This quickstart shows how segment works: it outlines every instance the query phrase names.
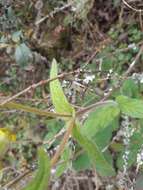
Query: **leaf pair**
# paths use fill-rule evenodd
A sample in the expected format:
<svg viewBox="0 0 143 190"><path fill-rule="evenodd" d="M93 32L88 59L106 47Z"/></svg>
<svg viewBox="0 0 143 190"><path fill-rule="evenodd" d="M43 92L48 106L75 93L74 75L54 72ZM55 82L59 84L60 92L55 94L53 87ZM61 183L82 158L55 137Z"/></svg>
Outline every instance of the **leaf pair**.
<svg viewBox="0 0 143 190"><path fill-rule="evenodd" d="M108 175L113 175L115 174L114 170L111 165L107 162L102 153L99 149L96 144L92 142L89 138L86 137L87 133L88 133L89 137L93 132L92 130L98 130L100 122L97 121L97 126L88 131L87 127L83 128L84 132L83 132L79 126L80 125L76 123L74 128L73 129L73 136L75 139L83 148L88 154L93 164L96 168L100 174L105 176ZM64 114L73 114L74 112L74 108L70 105L65 96L63 92L62 88L58 79L56 79L50 83L50 88L51 96L56 112ZM111 114L114 114L114 118L119 112L119 109L114 105L110 105L103 109L103 112L106 112L106 116L102 119L103 121L104 126L102 124L102 127L105 127L106 126L106 122L110 122L107 120L112 120ZM57 64L55 58L52 63L52 70L51 68L50 78L54 78L57 77ZM95 122L94 113L92 117L91 115L89 119L89 124L88 123L88 122L84 125L89 125L89 127L92 123L93 122ZM96 119L98 120L98 116ZM99 116L101 114L100 112Z"/></svg>

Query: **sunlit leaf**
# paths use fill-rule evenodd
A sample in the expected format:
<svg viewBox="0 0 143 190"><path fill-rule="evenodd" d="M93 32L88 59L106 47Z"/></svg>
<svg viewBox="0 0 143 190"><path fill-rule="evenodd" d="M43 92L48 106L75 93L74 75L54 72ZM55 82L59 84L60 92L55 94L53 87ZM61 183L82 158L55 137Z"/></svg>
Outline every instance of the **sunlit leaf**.
<svg viewBox="0 0 143 190"><path fill-rule="evenodd" d="M81 130L82 130L82 133L86 136L90 138L91 138L96 135L97 132L102 130L106 127L119 115L120 111L120 109L119 109L117 104L109 104L107 105L103 106L105 107L100 107L98 108L94 111L89 114L89 116L85 122L84 125Z"/></svg>
<svg viewBox="0 0 143 190"><path fill-rule="evenodd" d="M129 96L131 98L137 98L139 95L139 87L138 86L133 79L129 79L125 80L121 88L121 93L126 96Z"/></svg>
<svg viewBox="0 0 143 190"><path fill-rule="evenodd" d="M143 118L143 101L138 99L129 98L125 96L118 96L116 99L118 103L122 113L123 113L131 117L136 118Z"/></svg>
<svg viewBox="0 0 143 190"><path fill-rule="evenodd" d="M66 97L65 96L60 83L58 79L55 80L51 82L50 83L50 91L53 104L55 108L56 112L60 113L71 114L73 113L73 108L69 103ZM50 78L58 77L57 76L57 63L55 59L53 59L52 66L50 74Z"/></svg>

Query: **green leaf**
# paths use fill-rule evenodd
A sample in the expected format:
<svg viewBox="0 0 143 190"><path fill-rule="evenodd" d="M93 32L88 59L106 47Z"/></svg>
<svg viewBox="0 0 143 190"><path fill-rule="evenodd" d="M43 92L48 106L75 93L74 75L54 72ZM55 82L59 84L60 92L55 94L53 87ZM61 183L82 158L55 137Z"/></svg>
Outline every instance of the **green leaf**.
<svg viewBox="0 0 143 190"><path fill-rule="evenodd" d="M91 169L91 163L89 157L87 153L84 153L80 155L73 161L73 168L78 171L89 169Z"/></svg>
<svg viewBox="0 0 143 190"><path fill-rule="evenodd" d="M91 161L96 168L100 175L105 176L111 176L115 175L115 172L111 165L107 162L102 153L99 149L97 145L91 141L85 136L80 132L80 128L77 126L76 125L73 129L73 136L76 140L83 148L88 154L89 157Z"/></svg>
<svg viewBox="0 0 143 190"><path fill-rule="evenodd" d="M107 127L103 129L96 133L96 134L91 140L96 143L100 150L103 150L106 146L110 144L110 141L113 135L113 131L117 130L119 126L119 119L117 118L115 118Z"/></svg>
<svg viewBox="0 0 143 190"><path fill-rule="evenodd" d="M95 110L96 111L91 112L89 116L85 122L84 125L81 130L83 131L81 132L89 138L91 138L95 136L97 132L98 132L105 128L106 127L119 115L120 111L117 104L111 104L107 105L103 106L105 107L100 107Z"/></svg>
<svg viewBox="0 0 143 190"><path fill-rule="evenodd" d="M50 176L50 161L48 156L46 152L41 148L39 148L38 153L39 160L38 158L39 167L35 177L33 179L23 190L48 190L48 184Z"/></svg>
<svg viewBox="0 0 143 190"><path fill-rule="evenodd" d="M131 98L137 98L139 95L139 90L138 86L134 81L133 79L129 79L125 80L122 87L121 88L121 93L126 96L129 96Z"/></svg>
<svg viewBox="0 0 143 190"><path fill-rule="evenodd" d="M56 170L56 175L55 173L56 178L60 177L66 170L68 165L68 162L65 161L64 163L64 161L60 164L59 164Z"/></svg>
<svg viewBox="0 0 143 190"><path fill-rule="evenodd" d="M123 113L131 117L136 118L143 118L143 101L138 99L129 98L125 96L118 96L116 99L118 103L122 113Z"/></svg>
<svg viewBox="0 0 143 190"><path fill-rule="evenodd" d="M17 64L18 64L23 67L27 66L29 62L32 58L32 53L28 46L24 43L23 43L19 45L18 45L15 50L15 57Z"/></svg>
<svg viewBox="0 0 143 190"><path fill-rule="evenodd" d="M56 112L66 114L72 114L73 112L73 108L70 104L65 96L60 83L58 79L55 80L51 82L50 83L50 91L53 104L55 108ZM51 72L50 73L50 77L51 79L57 77L57 63L55 59L53 59L52 64Z"/></svg>
<svg viewBox="0 0 143 190"><path fill-rule="evenodd" d="M114 68L114 63L115 59L114 61L115 58L113 57L109 57L111 58L103 58L102 70L109 70L113 68Z"/></svg>
<svg viewBox="0 0 143 190"><path fill-rule="evenodd" d="M56 174L55 174L57 178L61 176L69 166L70 165L69 160L70 160L71 152L69 147L66 147L66 148L61 156L60 162L63 162L57 166L56 170Z"/></svg>
<svg viewBox="0 0 143 190"><path fill-rule="evenodd" d="M0 105L0 108L2 108L15 109L20 110L26 112L33 113L38 115L45 116L49 117L50 120L50 118L61 117L68 117L69 119L70 115L66 115L60 114L55 113L46 111L32 107L17 103L13 102L8 102L8 103Z"/></svg>

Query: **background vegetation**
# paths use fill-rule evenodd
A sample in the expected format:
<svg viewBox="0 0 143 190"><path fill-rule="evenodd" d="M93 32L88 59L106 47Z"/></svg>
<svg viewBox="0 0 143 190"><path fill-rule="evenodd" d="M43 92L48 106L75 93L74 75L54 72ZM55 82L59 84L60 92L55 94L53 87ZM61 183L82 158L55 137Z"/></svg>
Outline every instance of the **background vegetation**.
<svg viewBox="0 0 143 190"><path fill-rule="evenodd" d="M22 1L16 0L0 0L0 169L0 189L45 190L49 189L56 190L60 189L67 190L88 190L96 189L107 190L142 189L143 141L142 143L143 129L143 60L143 0L62 0L26 0Z"/></svg>

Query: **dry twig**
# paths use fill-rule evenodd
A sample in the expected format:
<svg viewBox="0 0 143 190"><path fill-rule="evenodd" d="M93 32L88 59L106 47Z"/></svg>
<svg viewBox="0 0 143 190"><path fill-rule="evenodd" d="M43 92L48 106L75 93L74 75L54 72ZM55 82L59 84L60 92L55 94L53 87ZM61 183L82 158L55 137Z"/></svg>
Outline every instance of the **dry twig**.
<svg viewBox="0 0 143 190"><path fill-rule="evenodd" d="M71 7L72 4L70 3L68 4L67 4L59 8L55 8L54 12L53 10L50 14L48 14L44 17L37 21L35 24L38 25L45 21L47 19L51 17L53 17L53 15L57 14L59 12L63 11L68 8Z"/></svg>
<svg viewBox="0 0 143 190"><path fill-rule="evenodd" d="M122 0L125 5L132 10L139 13L143 12L143 9L137 9L128 4L126 0Z"/></svg>
<svg viewBox="0 0 143 190"><path fill-rule="evenodd" d="M72 74L75 74L80 72L80 70L75 70L77 71L72 71L68 73L63 73L59 75L56 77L50 79L42 80L39 82L35 84L30 85L30 86L16 94L11 97L8 98L4 100L0 103L1 106L11 101L24 94L31 90L43 85L44 85L57 79L61 79Z"/></svg>

